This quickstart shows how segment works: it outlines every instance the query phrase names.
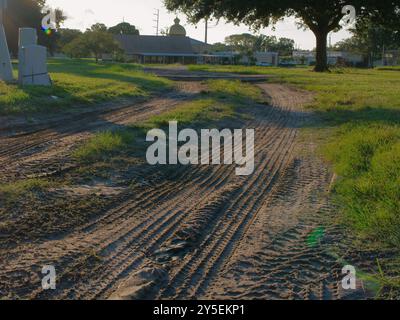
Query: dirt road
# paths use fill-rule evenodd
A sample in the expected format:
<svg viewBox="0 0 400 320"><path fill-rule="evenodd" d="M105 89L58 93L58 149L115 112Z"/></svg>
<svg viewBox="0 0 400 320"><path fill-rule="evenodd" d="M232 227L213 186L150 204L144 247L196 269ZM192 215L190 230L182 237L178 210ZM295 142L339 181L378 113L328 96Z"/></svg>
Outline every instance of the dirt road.
<svg viewBox="0 0 400 320"><path fill-rule="evenodd" d="M208 166L178 167L166 178L159 174L158 168L145 166L136 169L141 182L133 187L133 192L114 185L108 188L115 190L113 201L94 218L81 226L65 230L61 228L57 235L34 241L23 241L0 245L0 296L42 299L152 299L226 298L241 299L337 299L347 296L340 288L342 263L338 258L344 248L340 246L341 230L330 223L329 217L335 213L327 194L333 177L322 161L315 156L313 142L300 139L298 130L313 121L313 115L302 108L312 97L307 93L280 85L258 84L272 100L271 105L260 105L254 108L254 120L247 120L245 128L255 128L255 173L247 177L235 176L235 166ZM72 146L96 131L138 121L169 108L199 92L202 86L191 83L182 86L180 92L163 98L102 114L60 124L56 127L16 136L7 136L0 139L0 158L2 181L8 181L17 178L58 174L74 165L66 160ZM41 287L41 267L51 264L57 269L57 290L44 292ZM353 297L364 298L364 293L360 288Z"/></svg>

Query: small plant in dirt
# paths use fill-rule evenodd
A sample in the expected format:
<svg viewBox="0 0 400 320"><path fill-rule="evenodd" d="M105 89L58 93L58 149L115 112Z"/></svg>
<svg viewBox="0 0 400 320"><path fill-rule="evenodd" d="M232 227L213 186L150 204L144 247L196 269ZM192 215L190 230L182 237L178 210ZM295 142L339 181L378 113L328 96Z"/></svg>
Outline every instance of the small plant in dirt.
<svg viewBox="0 0 400 320"><path fill-rule="evenodd" d="M81 162L88 162L103 161L108 159L120 152L125 150L131 146L134 140L133 133L129 129L125 130L111 131L101 132L94 135L94 136L84 143L74 151L73 156L76 159Z"/></svg>
<svg viewBox="0 0 400 320"><path fill-rule="evenodd" d="M30 195L35 192L42 192L49 188L53 183L47 180L41 179L29 179L23 180L2 184L0 184L0 194L2 199L7 203L9 203L17 200L18 198L23 196L26 197Z"/></svg>

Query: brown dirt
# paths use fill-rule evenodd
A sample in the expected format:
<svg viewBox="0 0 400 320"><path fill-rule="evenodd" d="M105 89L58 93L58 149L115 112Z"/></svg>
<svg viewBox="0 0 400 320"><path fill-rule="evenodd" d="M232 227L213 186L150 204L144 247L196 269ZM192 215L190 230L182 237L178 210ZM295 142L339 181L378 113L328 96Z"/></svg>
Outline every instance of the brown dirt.
<svg viewBox="0 0 400 320"><path fill-rule="evenodd" d="M131 192L110 190L103 182L75 190L75 196L83 196L93 189L114 198L96 216L76 227L64 230L53 237L0 246L0 296L41 299L129 299L146 298L176 299L203 298L264 299L337 299L349 296L339 288L342 266L332 250L332 246L338 245L339 253L342 230L330 222L335 212L327 194L333 176L321 160L314 155L314 144L299 138L299 129L314 119L313 115L302 108L312 98L309 94L282 85L259 84L272 99L271 106L259 105L254 110L255 120L248 120L243 126L256 129L255 151L256 165L255 173L247 177L235 176L235 166L208 166L180 167L163 176L158 168L144 166L136 175L136 183ZM108 113L101 117L89 117L30 134L0 139L0 160L4 181L34 175L53 174L69 166L63 161L73 145L98 130L134 122L171 107L202 89L195 84L186 84L180 93ZM41 288L41 267L50 264L55 265L57 272L57 290L44 292ZM323 228L324 236L315 243L308 240L310 235L316 228ZM351 297L364 298L365 294L360 287Z"/></svg>

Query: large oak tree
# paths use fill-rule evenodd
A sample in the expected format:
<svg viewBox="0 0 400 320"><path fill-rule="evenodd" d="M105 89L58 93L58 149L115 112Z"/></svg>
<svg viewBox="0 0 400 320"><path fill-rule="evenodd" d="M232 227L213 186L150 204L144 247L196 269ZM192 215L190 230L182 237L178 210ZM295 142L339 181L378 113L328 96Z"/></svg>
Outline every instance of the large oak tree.
<svg viewBox="0 0 400 320"><path fill-rule="evenodd" d="M342 10L345 5L353 5L356 9L358 17L371 16L375 19L384 20L388 17L391 17L387 21L398 19L399 13L399 1L383 0L164 0L167 8L172 11L180 10L186 14L193 23L197 22L205 18L214 18L218 19L223 18L230 22L238 23L244 23L255 28L267 27L274 24L282 18L292 16L300 19L301 23L312 31L316 37L317 59L315 71L324 71L328 70L327 61L327 37L330 32L341 28L340 22L343 18Z"/></svg>

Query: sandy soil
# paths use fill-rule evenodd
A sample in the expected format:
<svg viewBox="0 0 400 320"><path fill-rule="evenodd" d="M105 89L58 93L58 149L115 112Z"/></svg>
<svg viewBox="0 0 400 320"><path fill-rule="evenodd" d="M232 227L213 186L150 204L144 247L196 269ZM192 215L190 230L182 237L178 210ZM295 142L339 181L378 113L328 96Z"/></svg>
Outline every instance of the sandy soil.
<svg viewBox="0 0 400 320"><path fill-rule="evenodd" d="M158 169L145 167L136 175L142 177L134 192L125 193L124 188L98 184L98 190L114 199L96 217L80 226L65 230L60 229L56 236L36 240L0 245L0 296L39 299L187 299L192 298L273 299L337 299L349 297L365 298L366 294L361 287L350 296L340 289L342 264L336 255L346 249L341 247L342 230L331 223L335 211L328 198L328 191L332 181L332 175L322 161L315 156L313 142L300 139L298 130L315 119L302 107L313 98L309 94L282 85L258 84L272 100L271 105L261 105L254 109L255 120L248 120L243 127L256 129L255 153L256 167L254 174L247 177L235 176L235 166L200 166L180 168L164 179L158 173ZM1 181L12 181L18 178L55 175L74 166L66 160L71 147L94 132L141 120L169 108L201 91L202 86L195 82L182 84L180 91L161 98L104 113L99 116L89 115L79 120L68 121L55 127L16 135L8 134L0 139ZM57 290L44 292L41 288L41 266L55 264L57 272ZM79 195L92 186L83 186L74 190L63 190ZM309 238L318 229L321 237Z"/></svg>

